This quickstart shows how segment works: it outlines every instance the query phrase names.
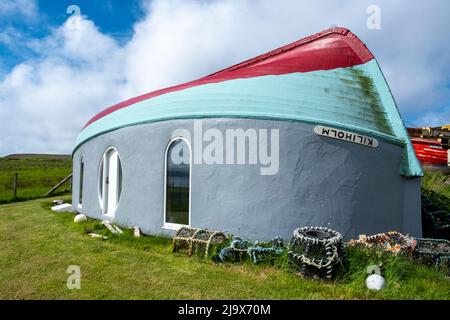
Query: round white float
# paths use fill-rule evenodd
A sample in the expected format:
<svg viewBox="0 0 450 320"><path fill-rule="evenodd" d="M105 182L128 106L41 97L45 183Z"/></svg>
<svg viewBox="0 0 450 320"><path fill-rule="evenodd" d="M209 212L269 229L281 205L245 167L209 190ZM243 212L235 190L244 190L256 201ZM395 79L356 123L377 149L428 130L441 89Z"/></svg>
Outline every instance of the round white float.
<svg viewBox="0 0 450 320"><path fill-rule="evenodd" d="M75 216L74 221L76 223L82 223L86 221L87 221L87 217L83 214L79 214Z"/></svg>
<svg viewBox="0 0 450 320"><path fill-rule="evenodd" d="M381 275L377 274L373 274L369 276L368 276L366 280L366 285L368 289L373 290L379 291L385 287L385 280Z"/></svg>

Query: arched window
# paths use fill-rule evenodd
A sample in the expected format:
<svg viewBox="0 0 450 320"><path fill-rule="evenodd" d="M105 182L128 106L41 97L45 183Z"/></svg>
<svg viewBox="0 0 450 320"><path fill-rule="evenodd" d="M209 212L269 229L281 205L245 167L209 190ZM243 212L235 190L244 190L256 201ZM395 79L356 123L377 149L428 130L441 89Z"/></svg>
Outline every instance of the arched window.
<svg viewBox="0 0 450 320"><path fill-rule="evenodd" d="M98 184L100 205L102 210L102 214L114 217L120 198L122 190L122 168L119 154L115 148L108 148L103 155L99 168L99 175Z"/></svg>
<svg viewBox="0 0 450 320"><path fill-rule="evenodd" d="M170 229L177 229L182 225L190 225L190 186L191 164L191 152L189 142L183 138L179 137L169 142L165 155L165 204L164 227Z"/></svg>

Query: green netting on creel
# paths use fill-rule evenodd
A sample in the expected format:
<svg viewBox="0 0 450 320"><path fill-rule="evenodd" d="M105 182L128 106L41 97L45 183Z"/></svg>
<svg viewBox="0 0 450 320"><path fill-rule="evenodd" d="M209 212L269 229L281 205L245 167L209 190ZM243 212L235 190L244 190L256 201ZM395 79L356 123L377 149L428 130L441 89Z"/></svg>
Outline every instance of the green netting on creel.
<svg viewBox="0 0 450 320"><path fill-rule="evenodd" d="M269 262L286 252L286 248L281 237L277 237L269 242L261 242L257 241L253 242L239 237L233 237L233 238L229 246L222 249L219 254L220 261L225 262L238 262L248 257L255 264L263 262Z"/></svg>
<svg viewBox="0 0 450 320"><path fill-rule="evenodd" d="M306 277L313 278L332 279L340 268L345 268L347 262L344 244L342 236L339 232L325 227L320 227L308 226L294 230L289 250L289 261L298 271L302 275Z"/></svg>

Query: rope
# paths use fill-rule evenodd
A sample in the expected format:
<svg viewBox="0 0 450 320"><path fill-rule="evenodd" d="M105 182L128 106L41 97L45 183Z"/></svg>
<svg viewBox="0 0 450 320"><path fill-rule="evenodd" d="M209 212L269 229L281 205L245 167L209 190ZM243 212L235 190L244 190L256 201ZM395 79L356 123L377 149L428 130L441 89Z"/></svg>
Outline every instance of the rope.
<svg viewBox="0 0 450 320"><path fill-rule="evenodd" d="M245 257L243 256L248 256L252 262L252 263L257 264L263 261L269 261L283 254L286 250L284 243L281 237L277 237L273 239L269 242L261 242L257 241L253 242L239 237L234 237L229 246L224 248L220 251L219 256L220 261L225 262L225 261L236 262L240 261Z"/></svg>
<svg viewBox="0 0 450 320"><path fill-rule="evenodd" d="M386 251L390 252L394 254L402 253L406 254L411 255L415 248L417 242L413 238L404 235L396 231L388 231L390 232L376 234L370 236L360 235L358 240L350 239L349 245L353 246L360 245L370 248L374 247L378 247Z"/></svg>
<svg viewBox="0 0 450 320"><path fill-rule="evenodd" d="M339 266L346 264L346 257L342 235L338 232L329 228L310 226L294 229L289 252L289 260L296 267L300 274L306 277L322 278L331 279L336 273Z"/></svg>
<svg viewBox="0 0 450 320"><path fill-rule="evenodd" d="M338 258L338 252L337 247L333 247L333 254L330 258L317 260L319 261L318 262L314 262L318 259L311 259L302 254L301 255L293 253L292 257L308 265L310 265L320 269L328 267L332 264L334 260Z"/></svg>

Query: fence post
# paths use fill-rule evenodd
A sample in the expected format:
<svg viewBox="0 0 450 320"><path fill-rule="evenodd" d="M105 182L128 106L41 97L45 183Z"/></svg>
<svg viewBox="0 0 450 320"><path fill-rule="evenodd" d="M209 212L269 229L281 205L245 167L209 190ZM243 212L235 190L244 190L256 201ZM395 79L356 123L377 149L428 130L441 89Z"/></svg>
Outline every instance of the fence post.
<svg viewBox="0 0 450 320"><path fill-rule="evenodd" d="M18 173L15 173L13 177L13 189L14 195L13 199L16 199L17 198L17 194L18 178Z"/></svg>

